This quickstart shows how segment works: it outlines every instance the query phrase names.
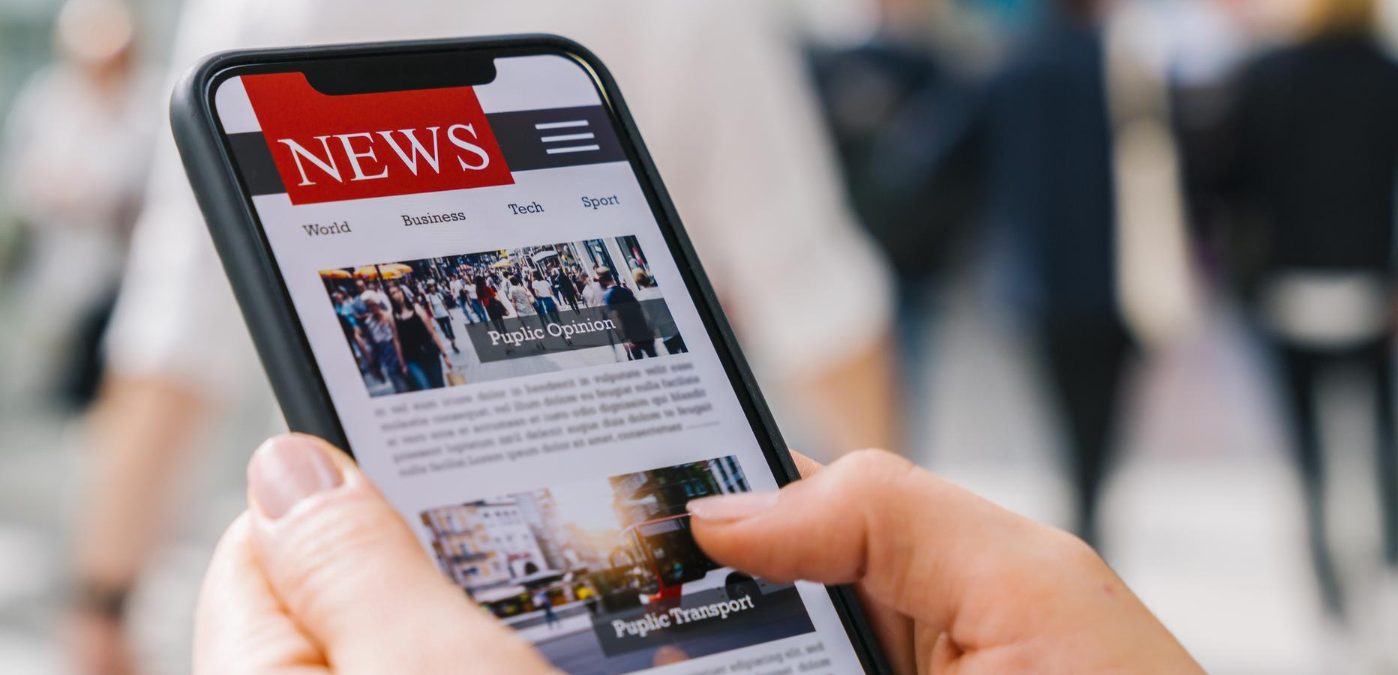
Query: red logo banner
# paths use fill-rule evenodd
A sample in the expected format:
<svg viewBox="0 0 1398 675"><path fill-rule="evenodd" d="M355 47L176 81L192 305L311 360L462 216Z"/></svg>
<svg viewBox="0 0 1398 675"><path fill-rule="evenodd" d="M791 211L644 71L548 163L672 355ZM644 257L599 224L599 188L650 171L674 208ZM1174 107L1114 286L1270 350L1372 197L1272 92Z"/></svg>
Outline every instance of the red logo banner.
<svg viewBox="0 0 1398 675"><path fill-rule="evenodd" d="M472 87L455 87L397 92L326 96L311 87L301 72L242 76L242 80L282 181L293 205L512 184L513 178Z"/></svg>

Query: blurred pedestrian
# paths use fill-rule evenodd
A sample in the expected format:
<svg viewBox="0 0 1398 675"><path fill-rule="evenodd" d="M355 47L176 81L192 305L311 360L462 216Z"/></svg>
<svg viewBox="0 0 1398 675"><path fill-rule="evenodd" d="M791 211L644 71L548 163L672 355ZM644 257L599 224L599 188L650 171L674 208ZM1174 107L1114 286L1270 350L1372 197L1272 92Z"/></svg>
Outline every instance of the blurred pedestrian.
<svg viewBox="0 0 1398 675"><path fill-rule="evenodd" d="M460 349L456 343L456 337L449 308L449 301L450 295L445 289L439 289L435 280L429 280L426 285L424 295L432 317L436 322L441 332L449 341L454 352L460 353Z"/></svg>
<svg viewBox="0 0 1398 675"><path fill-rule="evenodd" d="M367 336L371 347L379 378L392 386L394 393L403 393L411 390L407 381L408 370L399 341L394 319L390 308L375 302L366 304L365 324Z"/></svg>
<svg viewBox="0 0 1398 675"><path fill-rule="evenodd" d="M558 312L558 306L554 296L553 284L542 275L536 272L529 272L529 287L535 299L538 315L547 319L553 323L561 323L561 318Z"/></svg>
<svg viewBox="0 0 1398 675"><path fill-rule="evenodd" d="M638 301L645 301L663 298L662 292L653 276L649 274L645 269L637 268L633 271L632 278L634 285L634 292Z"/></svg>
<svg viewBox="0 0 1398 675"><path fill-rule="evenodd" d="M461 278L453 282L458 288L457 293L460 304L470 323L483 323L487 321L486 313L480 300L474 278L475 272L467 267L463 272Z"/></svg>
<svg viewBox="0 0 1398 675"><path fill-rule="evenodd" d="M547 628L552 631L559 622L559 621L552 602L546 589L541 589L532 597L532 602L535 607L543 612Z"/></svg>
<svg viewBox="0 0 1398 675"><path fill-rule="evenodd" d="M558 297L564 302L575 312L579 311L578 296L578 290L571 277L566 271L556 266L551 270L550 280Z"/></svg>
<svg viewBox="0 0 1398 675"><path fill-rule="evenodd" d="M601 271L598 276L598 283L603 289L601 300L608 318L612 321L616 332L628 354L630 360L659 357L655 344L656 333L635 294L624 286L620 284L610 271Z"/></svg>
<svg viewBox="0 0 1398 675"><path fill-rule="evenodd" d="M598 307L601 303L604 290L598 280L598 275L605 271L610 272L605 268L600 268L596 270L594 275L587 277L582 292L582 297L586 305L590 307Z"/></svg>
<svg viewBox="0 0 1398 675"><path fill-rule="evenodd" d="M479 299L490 322L497 332L502 333L508 332L503 321L507 314L506 306L499 298L496 289L490 284L485 276L478 276L475 283Z"/></svg>
<svg viewBox="0 0 1398 675"><path fill-rule="evenodd" d="M1012 298L1025 315L1038 344L1050 388L1061 411L1069 447L1069 464L1075 490L1076 532L1092 545L1098 542L1098 504L1110 459L1124 372L1134 348L1118 302L1117 253L1117 207L1114 189L1113 130L1108 105L1103 25L1107 0L1054 0L1041 21L1009 57L993 83L986 105L987 197L989 223L1008 240Z"/></svg>
<svg viewBox="0 0 1398 675"><path fill-rule="evenodd" d="M410 390L421 391L445 387L444 363L447 370L451 369L451 362L446 350L446 345L434 327L432 317L423 305L409 298L401 285L395 285L389 292L399 353L406 371Z"/></svg>
<svg viewBox="0 0 1398 675"><path fill-rule="evenodd" d="M515 311L516 317L520 319L522 327L524 323L524 316L537 316L541 331L546 329L545 317L538 315L535 309L535 303L531 295L519 277L515 276L512 280L508 298ZM545 349L543 341L536 342L536 348L541 351Z"/></svg>
<svg viewBox="0 0 1398 675"><path fill-rule="evenodd" d="M978 61L975 50L951 38L957 25L953 11L932 0L880 0L869 3L878 14L874 32L855 43L812 44L809 56L829 128L835 140L843 179L857 217L883 252L894 274L897 303L897 357L900 364L902 405L906 411L924 407L929 396L926 359L936 296L948 277L972 220L982 181L974 146L954 141L964 136L975 109L977 84L965 66ZM919 444L918 429L909 428L905 448ZM908 415L910 422L922 416Z"/></svg>
<svg viewBox="0 0 1398 675"><path fill-rule="evenodd" d="M382 291L379 282L366 283L363 279L357 279L355 286L357 292L355 310L362 314L367 314L374 304L387 310L391 307L388 298Z"/></svg>
<svg viewBox="0 0 1398 675"><path fill-rule="evenodd" d="M1258 242L1249 265L1256 277L1239 280L1277 361L1293 432L1294 458L1304 481L1310 546L1326 609L1334 618L1345 615L1344 592L1327 541L1324 465L1318 395L1323 379L1349 368L1366 376L1373 390L1369 401L1376 424L1378 484L1382 510L1384 556L1390 570L1398 572L1398 448L1395 444L1393 384L1394 282L1395 187L1398 183L1398 68L1383 51L1376 35L1377 6L1374 0L1310 0L1301 42L1258 58L1242 75L1232 122L1236 144L1223 189L1238 201L1236 228L1250 233L1229 239Z"/></svg>
<svg viewBox="0 0 1398 675"><path fill-rule="evenodd" d="M361 371L366 374L371 371L373 356L364 337L360 319L356 314L354 304L342 290L335 290L332 294L332 302L343 332L355 355Z"/></svg>
<svg viewBox="0 0 1398 675"><path fill-rule="evenodd" d="M94 396L101 371L100 341L114 302L132 226L141 206L152 140L161 112L155 79L141 66L136 20L130 7L119 0L71 0L60 10L53 34L57 60L24 83L0 137L0 188L28 236L27 255L19 267L17 289L27 321L15 327L20 333L15 342L26 345L24 362L12 364L20 374L8 383L27 391L46 391L79 408Z"/></svg>

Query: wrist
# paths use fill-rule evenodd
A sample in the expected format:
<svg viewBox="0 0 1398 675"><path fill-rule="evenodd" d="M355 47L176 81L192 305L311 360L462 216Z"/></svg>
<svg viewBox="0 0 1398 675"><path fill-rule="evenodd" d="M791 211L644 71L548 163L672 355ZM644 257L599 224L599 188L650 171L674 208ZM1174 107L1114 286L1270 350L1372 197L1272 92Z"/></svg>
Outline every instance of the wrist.
<svg viewBox="0 0 1398 675"><path fill-rule="evenodd" d="M79 613L87 614L119 622L124 618L133 586L129 583L121 583L101 582L93 580L77 580L68 599L69 608Z"/></svg>

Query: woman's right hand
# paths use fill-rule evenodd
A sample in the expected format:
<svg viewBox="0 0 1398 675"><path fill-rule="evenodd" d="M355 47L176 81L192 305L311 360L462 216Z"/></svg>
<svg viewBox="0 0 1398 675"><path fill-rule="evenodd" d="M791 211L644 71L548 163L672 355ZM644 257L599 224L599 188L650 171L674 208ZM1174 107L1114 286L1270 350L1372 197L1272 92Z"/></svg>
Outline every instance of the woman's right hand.
<svg viewBox="0 0 1398 675"><path fill-rule="evenodd" d="M774 581L810 580L830 584L855 584L886 653L897 673L1067 673L1203 673L1198 664L1090 547L1071 535L1013 514L889 453L863 450L824 467L798 456L805 478L777 492L736 494L697 500L689 504L695 534L702 547L719 562Z"/></svg>

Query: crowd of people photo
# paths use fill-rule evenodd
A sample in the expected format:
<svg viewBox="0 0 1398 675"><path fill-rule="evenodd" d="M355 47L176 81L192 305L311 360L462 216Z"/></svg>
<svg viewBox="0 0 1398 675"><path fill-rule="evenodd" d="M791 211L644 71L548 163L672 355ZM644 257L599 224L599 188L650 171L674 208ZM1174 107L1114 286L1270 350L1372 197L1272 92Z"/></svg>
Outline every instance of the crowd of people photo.
<svg viewBox="0 0 1398 675"><path fill-rule="evenodd" d="M658 357L688 351L661 301L661 293L634 237L620 237L613 241L597 240L320 271L349 348L372 396L427 390L582 365ZM604 353L566 362L538 363L527 367L490 370L491 361L600 350ZM492 349L507 335L537 326L542 337L526 346L503 339L503 349ZM579 325L592 329L589 340L550 326ZM617 260L628 272L614 271Z"/></svg>

